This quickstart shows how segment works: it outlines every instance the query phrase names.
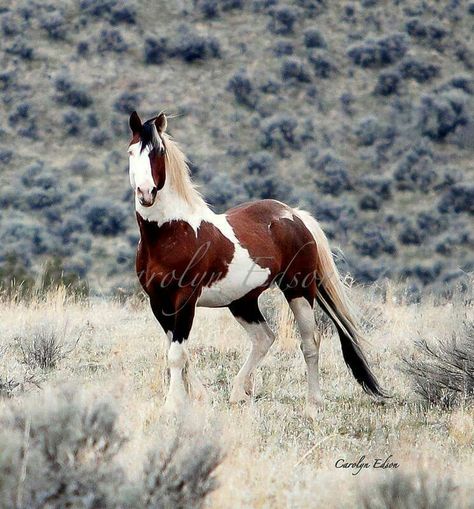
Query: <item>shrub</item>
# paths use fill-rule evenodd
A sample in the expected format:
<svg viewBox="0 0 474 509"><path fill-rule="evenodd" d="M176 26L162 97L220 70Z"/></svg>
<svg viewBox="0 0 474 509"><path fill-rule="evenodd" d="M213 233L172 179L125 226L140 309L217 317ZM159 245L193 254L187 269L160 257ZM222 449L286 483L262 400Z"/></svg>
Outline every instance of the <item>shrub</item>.
<svg viewBox="0 0 474 509"><path fill-rule="evenodd" d="M304 44L307 48L326 48L327 46L326 42L324 38L321 33L317 29L313 28L308 28L303 32L303 36Z"/></svg>
<svg viewBox="0 0 474 509"><path fill-rule="evenodd" d="M291 57L286 59L282 62L281 69L281 75L283 80L286 81L300 82L305 83L310 82L311 79L308 70L303 62L299 58Z"/></svg>
<svg viewBox="0 0 474 509"><path fill-rule="evenodd" d="M394 174L394 178L397 188L401 190L408 190L413 191L418 190L424 192L428 192L437 180L437 174L433 168L432 152L427 148L422 145L409 150L401 162L396 167Z"/></svg>
<svg viewBox="0 0 474 509"><path fill-rule="evenodd" d="M95 17L102 17L106 16L110 14L113 8L117 4L117 0L80 0L79 6L81 11L85 14Z"/></svg>
<svg viewBox="0 0 474 509"><path fill-rule="evenodd" d="M67 338L69 332L65 327L61 328L45 325L32 331L31 335L16 336L15 340L18 344L22 355L21 362L30 368L34 369L39 368L43 370L53 370L75 347L80 339L80 335L72 341Z"/></svg>
<svg viewBox="0 0 474 509"><path fill-rule="evenodd" d="M90 139L92 144L95 146L101 147L109 141L109 135L107 131L103 129L99 128L94 128L91 132Z"/></svg>
<svg viewBox="0 0 474 509"><path fill-rule="evenodd" d="M236 101L241 104L251 107L255 106L257 99L256 92L252 83L250 79L245 71L241 69L231 77L227 85L227 89L233 93Z"/></svg>
<svg viewBox="0 0 474 509"><path fill-rule="evenodd" d="M439 66L433 64L427 63L417 60L413 58L409 58L401 62L399 69L401 73L404 78L413 79L419 83L424 83L430 80L438 75L440 70Z"/></svg>
<svg viewBox="0 0 474 509"><path fill-rule="evenodd" d="M417 217L417 224L421 231L428 235L437 235L447 227L447 222L445 217L441 216L435 212L427 212L420 212Z"/></svg>
<svg viewBox="0 0 474 509"><path fill-rule="evenodd" d="M466 69L471 70L474 68L474 52L470 48L461 43L458 43L455 49L455 54L459 61L463 63Z"/></svg>
<svg viewBox="0 0 474 509"><path fill-rule="evenodd" d="M417 355L403 357L404 370L410 377L415 391L425 404L439 406L443 408L450 408L474 401L474 344L472 340L474 329L474 322L464 322L462 328L451 336L435 342L420 338L416 341Z"/></svg>
<svg viewBox="0 0 474 509"><path fill-rule="evenodd" d="M314 52L309 55L309 60L313 67L315 74L318 78L326 79L331 77L335 73L336 67L332 63L328 56L318 52Z"/></svg>
<svg viewBox="0 0 474 509"><path fill-rule="evenodd" d="M381 201L379 197L374 194L364 194L359 201L359 206L361 210L379 210L381 207Z"/></svg>
<svg viewBox="0 0 474 509"><path fill-rule="evenodd" d="M6 52L12 55L17 56L25 60L33 60L34 54L33 48L25 43L24 41L20 40L16 40L12 45L6 48Z"/></svg>
<svg viewBox="0 0 474 509"><path fill-rule="evenodd" d="M381 134L381 127L379 123L377 118L373 116L368 116L361 119L355 128L354 133L357 137L359 145L367 146L371 146Z"/></svg>
<svg viewBox="0 0 474 509"><path fill-rule="evenodd" d="M435 141L442 141L446 136L455 131L458 126L467 124L468 118L464 97L459 94L447 92L440 94L428 94L422 97L418 113L418 122L423 135L427 136Z"/></svg>
<svg viewBox="0 0 474 509"><path fill-rule="evenodd" d="M405 26L406 31L410 36L419 40L422 42L428 43L439 49L443 40L447 33L445 29L436 23L426 23L418 18L415 18L408 21Z"/></svg>
<svg viewBox="0 0 474 509"><path fill-rule="evenodd" d="M73 83L69 77L61 76L55 80L55 87L58 94L54 97L58 103L65 104L77 108L85 109L89 107L93 102L91 97L83 86Z"/></svg>
<svg viewBox="0 0 474 509"><path fill-rule="evenodd" d="M250 155L247 161L247 172L251 175L268 175L272 173L275 167L275 163L272 154L266 151L261 151Z"/></svg>
<svg viewBox="0 0 474 509"><path fill-rule="evenodd" d="M384 200L389 200L392 196L391 184L391 180L387 178L381 177L375 177L369 176L362 179L361 182L366 188L373 192L377 196Z"/></svg>
<svg viewBox="0 0 474 509"><path fill-rule="evenodd" d="M0 90L3 91L7 91L14 82L14 73L12 72L1 72L0 75Z"/></svg>
<svg viewBox="0 0 474 509"><path fill-rule="evenodd" d="M273 33L283 35L288 35L293 33L295 24L298 18L298 14L297 10L293 7L288 5L282 5L274 8L270 13L271 17L271 21L269 22L268 27Z"/></svg>
<svg viewBox="0 0 474 509"><path fill-rule="evenodd" d="M410 266L404 267L401 271L401 276L405 278L411 278L415 277L419 279L425 286L433 283L437 280L441 273L443 267L440 262L427 262L422 264L415 264L414 266Z"/></svg>
<svg viewBox="0 0 474 509"><path fill-rule="evenodd" d="M22 507L98 507L112 506L112 496L116 496L107 484L118 489L123 476L108 464L122 445L123 439L116 429L117 415L108 403L94 402L88 407L72 402L72 394L65 393L52 404L44 398L41 405L35 408L30 404L31 417L21 407L11 412L5 421L1 439L5 454L2 458L0 469L5 488L2 494L4 503L15 502L18 479L16 471L8 467L8 461L20 465L25 452L23 442L24 429L29 429L29 459L33 464L27 472L22 491Z"/></svg>
<svg viewBox="0 0 474 509"><path fill-rule="evenodd" d="M444 192L438 204L438 210L443 213L449 213L451 212L460 213L464 212L474 214L474 185L466 183L459 183L451 186Z"/></svg>
<svg viewBox="0 0 474 509"><path fill-rule="evenodd" d="M376 95L387 96L398 93L398 91L401 80L401 77L399 73L394 71L383 71L379 74L377 83L374 92Z"/></svg>
<svg viewBox="0 0 474 509"><path fill-rule="evenodd" d="M284 40L279 40L275 45L273 51L275 55L275 56L279 57L283 56L292 55L294 52L294 47L292 43Z"/></svg>
<svg viewBox="0 0 474 509"><path fill-rule="evenodd" d="M410 222L406 222L405 224L402 224L400 233L399 234L399 239L402 244L407 245L418 245L422 244L422 243L425 238L424 232L420 231L417 226Z"/></svg>
<svg viewBox="0 0 474 509"><path fill-rule="evenodd" d="M361 254L372 258L376 258L384 253L391 254L396 254L396 245L384 228L376 225L371 225L366 227L365 227L361 233L361 238L353 241L356 250Z"/></svg>
<svg viewBox="0 0 474 509"><path fill-rule="evenodd" d="M198 3L198 7L205 18L212 19L217 17L219 13L219 4L218 0L200 0Z"/></svg>
<svg viewBox="0 0 474 509"><path fill-rule="evenodd" d="M354 64L364 68L375 68L389 65L399 60L405 55L407 48L405 37L401 34L396 33L376 40L368 39L361 44L352 46L348 51L348 55Z"/></svg>
<svg viewBox="0 0 474 509"><path fill-rule="evenodd" d="M124 40L119 30L117 29L103 29L100 34L97 49L99 53L113 52L118 53L126 52L128 49L128 44Z"/></svg>
<svg viewBox="0 0 474 509"><path fill-rule="evenodd" d="M205 60L211 58L218 58L221 56L220 51L220 46L219 41L214 37L200 34L183 27L181 30L181 34L170 51L170 55L181 59L187 62L193 62L201 60Z"/></svg>
<svg viewBox="0 0 474 509"><path fill-rule="evenodd" d="M68 136L76 136L80 133L82 124L82 120L80 116L77 112L73 111L69 111L63 114L63 125L65 132Z"/></svg>
<svg viewBox="0 0 474 509"><path fill-rule="evenodd" d="M80 41L77 45L76 51L79 56L86 56L89 52L89 43L86 41Z"/></svg>
<svg viewBox="0 0 474 509"><path fill-rule="evenodd" d="M133 111L138 109L140 102L139 96L137 94L129 92L123 92L116 100L114 103L114 109L121 113L129 114Z"/></svg>
<svg viewBox="0 0 474 509"><path fill-rule="evenodd" d="M250 199L270 199L285 200L291 191L291 188L285 180L283 180L281 176L274 174L268 175L250 175L243 180L243 185Z"/></svg>
<svg viewBox="0 0 474 509"><path fill-rule="evenodd" d="M219 210L223 210L244 201L248 198L242 185L236 182L226 173L218 173L212 175L206 184L206 198L210 204L214 206ZM206 180L206 176L204 175L204 180Z"/></svg>
<svg viewBox="0 0 474 509"><path fill-rule="evenodd" d="M5 13L1 18L1 25L2 31L4 36L8 37L18 35L22 32L22 25L18 18L12 13Z"/></svg>
<svg viewBox="0 0 474 509"><path fill-rule="evenodd" d="M245 4L245 0L220 0L220 4L223 11L227 11L239 9L243 9Z"/></svg>
<svg viewBox="0 0 474 509"><path fill-rule="evenodd" d="M393 508L414 509L418 508L447 509L458 505L454 495L455 491L455 487L450 478L430 479L425 473L421 472L416 475L400 473L393 474L389 477L377 482L378 483L360 495L361 502L364 509L378 509Z"/></svg>
<svg viewBox="0 0 474 509"><path fill-rule="evenodd" d="M298 141L296 135L296 131L298 123L295 117L284 114L276 114L266 120L263 124L261 142L262 148L267 148L275 150L284 158L287 154L287 149L298 146Z"/></svg>
<svg viewBox="0 0 474 509"><path fill-rule="evenodd" d="M151 65L158 65L163 63L165 59L168 54L168 43L166 38L161 38L157 39L153 37L148 37L145 39L144 52L144 60L146 64Z"/></svg>
<svg viewBox="0 0 474 509"><path fill-rule="evenodd" d="M127 5L117 6L113 8L110 17L110 23L113 25L121 24L132 25L136 24L137 20L136 19L136 12L133 6Z"/></svg>
<svg viewBox="0 0 474 509"><path fill-rule="evenodd" d="M474 95L474 80L470 76L459 75L452 78L445 86L447 88L455 88L461 90L469 95Z"/></svg>
<svg viewBox="0 0 474 509"><path fill-rule="evenodd" d="M8 150L0 150L0 164L4 165L8 165L11 161L13 157L13 153L12 151L7 149Z"/></svg>
<svg viewBox="0 0 474 509"><path fill-rule="evenodd" d="M157 507L171 508L198 509L202 508L206 497L217 487L217 483L212 474L220 463L222 458L218 449L209 443L196 443L188 450L185 442L179 439L175 439L171 446L164 452L152 454L144 468L143 491L140 491L142 507L150 508Z"/></svg>
<svg viewBox="0 0 474 509"><path fill-rule="evenodd" d="M327 0L296 0L296 4L304 10L305 15L309 17L313 17L317 16L322 13L327 6Z"/></svg>
<svg viewBox="0 0 474 509"><path fill-rule="evenodd" d="M6 249L8 253L21 253L24 258L25 266L29 265L31 255L39 255L47 253L53 250L55 246L52 244L52 240L49 233L43 225L30 221L25 220L24 216L10 218L0 233L0 245L4 254Z"/></svg>
<svg viewBox="0 0 474 509"><path fill-rule="evenodd" d="M125 229L125 223L126 217L122 208L115 204L106 202L105 199L100 199L95 202L86 205L85 218L91 233L109 236L114 236L121 232Z"/></svg>
<svg viewBox="0 0 474 509"><path fill-rule="evenodd" d="M54 11L46 14L40 21L40 26L46 31L50 39L55 40L64 40L66 36L67 31L67 27L66 22L62 13L58 11Z"/></svg>
<svg viewBox="0 0 474 509"><path fill-rule="evenodd" d="M324 192L338 197L342 192L353 189L353 186L346 166L343 160L336 158L330 154L326 154L313 163L313 167L318 173L314 180L315 184Z"/></svg>
<svg viewBox="0 0 474 509"><path fill-rule="evenodd" d="M347 114L348 115L352 115L353 113L352 106L354 102L354 96L349 92L345 92L340 96L340 100L343 112Z"/></svg>
<svg viewBox="0 0 474 509"><path fill-rule="evenodd" d="M15 111L11 114L9 116L9 121L10 125L15 125L21 121L27 119L28 119L30 111L30 104L28 103L22 103L18 105L17 104Z"/></svg>

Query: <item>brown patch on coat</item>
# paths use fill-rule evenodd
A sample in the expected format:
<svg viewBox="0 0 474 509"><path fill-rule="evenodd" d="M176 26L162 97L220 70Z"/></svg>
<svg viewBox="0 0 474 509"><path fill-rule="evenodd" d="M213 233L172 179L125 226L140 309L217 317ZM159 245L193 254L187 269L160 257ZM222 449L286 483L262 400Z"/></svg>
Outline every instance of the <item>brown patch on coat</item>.
<svg viewBox="0 0 474 509"><path fill-rule="evenodd" d="M165 183L166 179L166 175L165 156L163 155L160 156L156 154L157 150L153 149L149 154L151 169L152 177L155 185L158 191L162 189Z"/></svg>
<svg viewBox="0 0 474 509"><path fill-rule="evenodd" d="M137 275L146 293L155 299L179 299L179 292L188 294L191 290L197 297L201 292L203 287L210 286L226 276L235 251L233 243L226 237L212 224L204 221L200 224L197 235L193 229L186 221L178 220L168 222L160 226L155 222L146 221L137 212L137 220L139 225L141 236L137 251L136 264Z"/></svg>

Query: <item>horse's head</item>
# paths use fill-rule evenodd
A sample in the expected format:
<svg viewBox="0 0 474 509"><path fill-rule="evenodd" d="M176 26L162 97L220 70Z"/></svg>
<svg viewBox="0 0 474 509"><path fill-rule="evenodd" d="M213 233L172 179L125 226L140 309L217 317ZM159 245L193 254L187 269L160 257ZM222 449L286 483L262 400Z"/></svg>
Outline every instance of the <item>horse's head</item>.
<svg viewBox="0 0 474 509"><path fill-rule="evenodd" d="M131 114L129 122L132 133L132 138L128 147L129 160L130 183L136 194L137 199L142 206L149 207L154 204L158 191L164 186L166 177L165 168L165 153L166 149L163 136L167 125L166 115L162 113L142 124L139 115L135 111Z"/></svg>

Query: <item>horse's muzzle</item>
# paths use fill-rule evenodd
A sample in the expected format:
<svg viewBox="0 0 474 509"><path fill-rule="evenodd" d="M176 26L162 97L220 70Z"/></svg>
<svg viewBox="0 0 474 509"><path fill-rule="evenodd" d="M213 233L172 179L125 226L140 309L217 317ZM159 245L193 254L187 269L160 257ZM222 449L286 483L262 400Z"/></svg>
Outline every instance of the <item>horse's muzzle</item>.
<svg viewBox="0 0 474 509"><path fill-rule="evenodd" d="M143 190L139 187L137 187L136 194L137 192L137 197L140 204L145 207L149 207L153 205L156 198L157 193L157 189L158 188L154 187L150 190L146 191Z"/></svg>

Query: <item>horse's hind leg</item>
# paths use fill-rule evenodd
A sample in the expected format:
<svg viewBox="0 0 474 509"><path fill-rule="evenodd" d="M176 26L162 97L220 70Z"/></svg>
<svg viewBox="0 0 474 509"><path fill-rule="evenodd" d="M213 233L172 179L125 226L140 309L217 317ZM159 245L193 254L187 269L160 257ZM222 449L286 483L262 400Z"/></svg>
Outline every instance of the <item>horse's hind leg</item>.
<svg viewBox="0 0 474 509"><path fill-rule="evenodd" d="M252 387L252 380L251 376L257 366L267 353L274 341L275 337L265 320L259 309L257 298L250 300L241 300L233 302L229 307L233 315L248 334L252 343L251 350L249 355L236 377L234 382L230 397L230 403L236 403L249 400Z"/></svg>
<svg viewBox="0 0 474 509"><path fill-rule="evenodd" d="M310 416L314 416L315 412L322 406L323 401L321 396L319 380L319 360L320 336L315 334L316 325L313 308L307 299L303 297L300 297L289 300L289 305L295 317L301 337L301 348L307 367L307 379L308 383L307 404L306 412Z"/></svg>

